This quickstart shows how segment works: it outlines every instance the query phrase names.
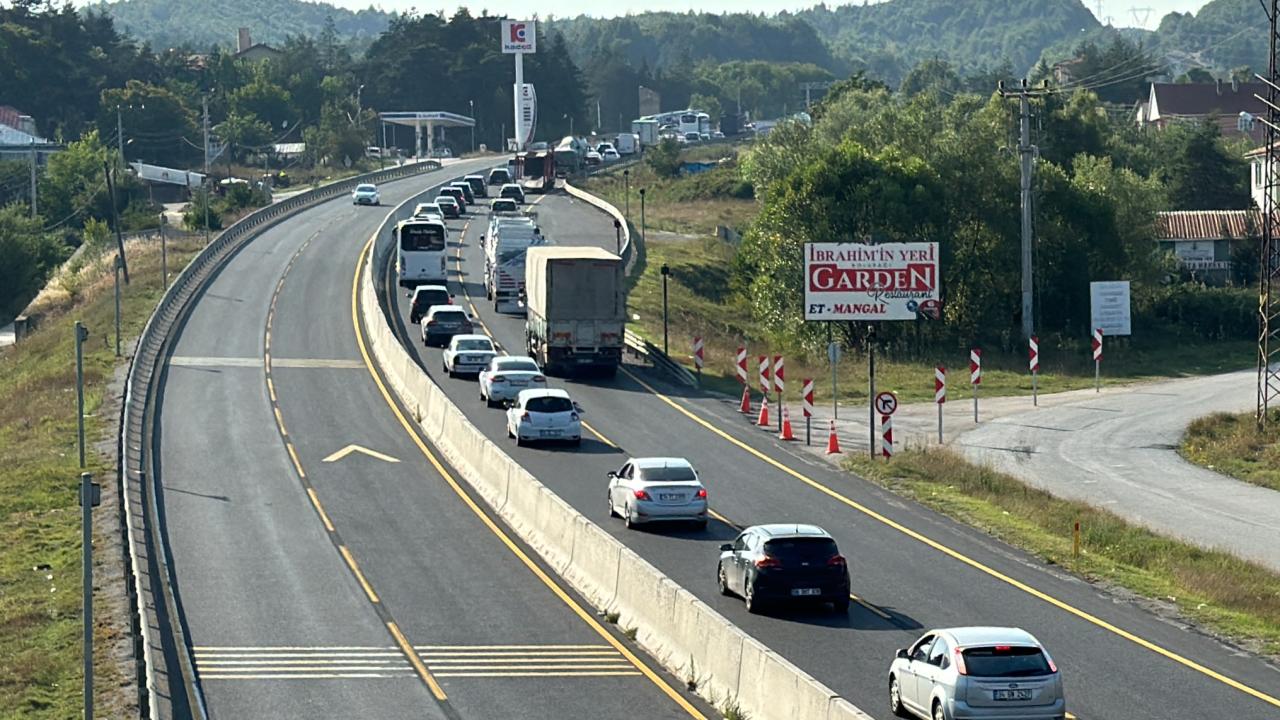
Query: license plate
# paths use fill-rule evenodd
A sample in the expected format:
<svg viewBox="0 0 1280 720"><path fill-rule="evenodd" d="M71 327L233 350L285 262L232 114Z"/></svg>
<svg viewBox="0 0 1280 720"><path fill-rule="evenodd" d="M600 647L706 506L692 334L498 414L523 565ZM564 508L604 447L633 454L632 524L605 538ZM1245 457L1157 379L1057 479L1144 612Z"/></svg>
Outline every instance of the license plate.
<svg viewBox="0 0 1280 720"><path fill-rule="evenodd" d="M539 433L540 437L552 437L560 435L562 433L558 430L540 430Z"/></svg>
<svg viewBox="0 0 1280 720"><path fill-rule="evenodd" d="M678 494L663 493L659 496L661 500L671 502L682 500L682 496Z"/></svg>
<svg viewBox="0 0 1280 720"><path fill-rule="evenodd" d="M582 364L589 363L593 362L593 359L584 357L585 358L577 358L575 362Z"/></svg>
<svg viewBox="0 0 1280 720"><path fill-rule="evenodd" d="M798 588L790 590L793 596L817 596L821 594L821 590L818 588Z"/></svg>
<svg viewBox="0 0 1280 720"><path fill-rule="evenodd" d="M1032 699L1032 691L1029 689L995 689L993 692L994 700L999 701L1023 701Z"/></svg>
<svg viewBox="0 0 1280 720"><path fill-rule="evenodd" d="M510 381L510 385L514 387L523 387L527 385L527 381L520 380L518 381Z"/></svg>

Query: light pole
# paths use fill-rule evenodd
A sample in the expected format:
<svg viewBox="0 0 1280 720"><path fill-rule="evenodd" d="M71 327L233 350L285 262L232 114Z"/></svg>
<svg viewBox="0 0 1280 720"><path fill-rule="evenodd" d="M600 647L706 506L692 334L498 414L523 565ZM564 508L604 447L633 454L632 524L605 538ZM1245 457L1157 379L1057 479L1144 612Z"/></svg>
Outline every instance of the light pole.
<svg viewBox="0 0 1280 720"><path fill-rule="evenodd" d="M92 556L92 508L101 504L100 485L92 481L92 473L82 472L80 478L79 499L82 510L82 550L83 604L84 608L83 627L83 661L84 671L83 690L84 716L85 720L92 720L94 716L93 689L93 606L92 599L93 579Z"/></svg>
<svg viewBox="0 0 1280 720"><path fill-rule="evenodd" d="M622 225L619 220L615 219L614 222L616 241L616 253L620 255L621 251L621 229Z"/></svg>
<svg viewBox="0 0 1280 720"><path fill-rule="evenodd" d="M82 346L84 341L88 339L89 333L80 321L75 321L75 327L76 396L77 400L77 422L79 465L82 470L85 466L84 402L83 379L83 355Z"/></svg>
<svg viewBox="0 0 1280 720"><path fill-rule="evenodd" d="M624 178L625 210L624 215L629 222L629 168L623 170Z"/></svg>
<svg viewBox="0 0 1280 720"><path fill-rule="evenodd" d="M566 113L562 116L568 119L569 123L569 128L570 130L569 135L572 137L574 134L574 117Z"/></svg>
<svg viewBox="0 0 1280 720"><path fill-rule="evenodd" d="M121 303L120 274L123 267L123 261L121 256L117 255L114 265L114 284L115 338L115 355L117 358L121 356Z"/></svg>
<svg viewBox="0 0 1280 720"><path fill-rule="evenodd" d="M640 188L639 191L640 198L641 230L641 242L645 242L647 239L646 234L645 211L645 196L646 192L645 188Z"/></svg>
<svg viewBox="0 0 1280 720"><path fill-rule="evenodd" d="M473 154L476 150L475 131L476 123L475 119L474 100L469 100L470 112L472 121L471 130L471 150Z"/></svg>
<svg viewBox="0 0 1280 720"><path fill-rule="evenodd" d="M357 111L356 116L356 121L358 126L362 127L362 121L361 112L362 108L361 97L362 91L365 86L366 85L362 84L358 86L356 96Z"/></svg>
<svg viewBox="0 0 1280 720"><path fill-rule="evenodd" d="M670 272L669 266L665 263L661 266L662 284L663 310L663 351L664 355L669 355L668 348L668 279Z"/></svg>

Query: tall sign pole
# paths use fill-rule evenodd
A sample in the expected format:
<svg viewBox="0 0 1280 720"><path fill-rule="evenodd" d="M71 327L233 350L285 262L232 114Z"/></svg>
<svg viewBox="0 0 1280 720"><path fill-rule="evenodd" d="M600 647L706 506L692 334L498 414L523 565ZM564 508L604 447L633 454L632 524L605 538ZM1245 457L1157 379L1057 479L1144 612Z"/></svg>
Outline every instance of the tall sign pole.
<svg viewBox="0 0 1280 720"><path fill-rule="evenodd" d="M524 102L523 95L524 81L523 54L536 52L536 21L504 20L501 23L501 49L504 54L514 54L515 71L514 100L514 118L515 152L524 150Z"/></svg>

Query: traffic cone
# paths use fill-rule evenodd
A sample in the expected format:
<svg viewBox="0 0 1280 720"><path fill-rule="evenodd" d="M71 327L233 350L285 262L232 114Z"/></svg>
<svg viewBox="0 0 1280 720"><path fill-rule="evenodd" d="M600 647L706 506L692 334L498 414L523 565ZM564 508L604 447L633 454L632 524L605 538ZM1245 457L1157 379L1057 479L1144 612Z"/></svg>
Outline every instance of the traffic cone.
<svg viewBox="0 0 1280 720"><path fill-rule="evenodd" d="M750 415L751 411L751 400L749 387L744 386L740 409L740 412L744 414Z"/></svg>
<svg viewBox="0 0 1280 720"><path fill-rule="evenodd" d="M769 413L767 396L765 396L762 401L758 417L756 423L758 426L768 428L770 425Z"/></svg>
<svg viewBox="0 0 1280 720"><path fill-rule="evenodd" d="M827 454L840 454L841 452L835 425L834 420L830 420L830 430L827 447Z"/></svg>
<svg viewBox="0 0 1280 720"><path fill-rule="evenodd" d="M795 440L793 433L792 426L790 422L788 410L784 405L781 409L782 417L782 426L779 439L785 441L791 441Z"/></svg>

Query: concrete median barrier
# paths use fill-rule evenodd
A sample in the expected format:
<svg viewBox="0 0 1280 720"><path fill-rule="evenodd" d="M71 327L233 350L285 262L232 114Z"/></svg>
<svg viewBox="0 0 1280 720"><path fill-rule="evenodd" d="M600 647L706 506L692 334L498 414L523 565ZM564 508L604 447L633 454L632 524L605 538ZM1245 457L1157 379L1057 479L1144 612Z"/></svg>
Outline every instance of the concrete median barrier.
<svg viewBox="0 0 1280 720"><path fill-rule="evenodd" d="M494 511L565 580L600 610L618 613L618 624L635 630L638 643L670 671L695 685L699 693L719 706L731 701L756 720L870 720L868 715L748 635L545 487L475 426L413 360L397 340L378 297L373 277L388 257L389 225L383 224L360 277L360 307L372 357L401 403L413 414L423 432L461 476ZM715 582L709 569L707 583Z"/></svg>

